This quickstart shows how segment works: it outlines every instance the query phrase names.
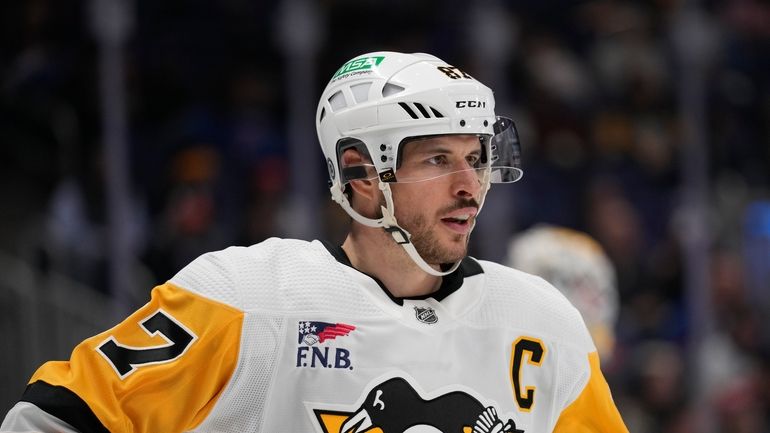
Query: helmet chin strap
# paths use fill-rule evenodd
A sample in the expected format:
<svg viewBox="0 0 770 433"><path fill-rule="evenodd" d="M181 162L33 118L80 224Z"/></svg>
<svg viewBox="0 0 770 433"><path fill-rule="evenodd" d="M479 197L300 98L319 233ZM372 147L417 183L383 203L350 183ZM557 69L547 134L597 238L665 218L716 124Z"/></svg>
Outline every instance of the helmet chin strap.
<svg viewBox="0 0 770 433"><path fill-rule="evenodd" d="M394 214L394 207L390 185L384 182L379 182L379 188L382 192L385 199L386 205L381 207L383 217L378 219L372 219L363 216L353 209L340 186L336 184L331 188L332 198L336 202L356 221L369 227L382 228L392 236L395 242L401 246L418 267L428 274L436 276L445 276L455 271L459 266L461 262L459 261L453 264L449 270L445 271L439 271L430 266L420 255L411 242L411 234L403 228L399 226Z"/></svg>
<svg viewBox="0 0 770 433"><path fill-rule="evenodd" d="M449 270L445 271L438 271L425 262L411 242L411 234L398 225L397 221L394 214L394 206L392 198L392 192L388 183L380 182L379 187L385 198L386 206L381 206L383 216L382 221L384 230L390 233L397 244L401 245L413 261L425 272L431 275L438 276L445 276L455 271L460 266L460 261L453 264Z"/></svg>

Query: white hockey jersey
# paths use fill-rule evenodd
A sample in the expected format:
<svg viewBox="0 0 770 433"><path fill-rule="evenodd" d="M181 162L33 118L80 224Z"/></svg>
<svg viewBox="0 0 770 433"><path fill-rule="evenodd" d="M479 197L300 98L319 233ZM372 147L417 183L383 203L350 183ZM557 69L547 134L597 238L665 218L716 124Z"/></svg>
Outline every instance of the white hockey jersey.
<svg viewBox="0 0 770 433"><path fill-rule="evenodd" d="M47 362L34 374L20 402L9 412L0 430L147 432L384 433L627 432L600 371L597 353L580 315L556 289L537 277L489 262L466 258L456 272L444 278L440 291L422 298L393 299L378 281L352 268L341 248L317 242L274 239L249 247L235 247L201 256L166 283L153 289L151 301L115 327L76 346L69 361Z"/></svg>

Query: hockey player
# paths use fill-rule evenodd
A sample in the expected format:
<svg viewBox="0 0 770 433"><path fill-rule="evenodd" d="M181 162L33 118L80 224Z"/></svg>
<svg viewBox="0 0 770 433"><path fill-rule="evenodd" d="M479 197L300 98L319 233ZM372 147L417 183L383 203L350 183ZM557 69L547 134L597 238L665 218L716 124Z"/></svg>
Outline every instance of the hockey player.
<svg viewBox="0 0 770 433"><path fill-rule="evenodd" d="M626 432L600 369L596 349L579 314L557 290L538 277L466 256L468 240L491 183L516 182L520 177L518 136L511 120L495 116L492 91L459 69L431 55L375 52L353 58L334 73L320 100L315 124L329 171L332 198L353 218L349 235L342 246L276 238L248 247L235 247L201 256L152 293L150 302L115 327L77 345L68 362L47 362L33 375L21 400L4 419L2 431L349 433L459 433Z"/></svg>

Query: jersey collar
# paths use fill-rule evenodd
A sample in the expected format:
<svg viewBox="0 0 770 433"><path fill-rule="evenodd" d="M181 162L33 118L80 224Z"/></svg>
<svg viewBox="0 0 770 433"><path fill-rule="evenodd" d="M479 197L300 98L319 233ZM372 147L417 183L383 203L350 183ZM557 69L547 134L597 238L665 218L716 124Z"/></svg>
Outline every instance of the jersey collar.
<svg viewBox="0 0 770 433"><path fill-rule="evenodd" d="M366 275L378 284L384 293L395 303L400 306L403 306L405 300L424 300L432 298L440 302L456 291L463 285L465 278L484 273L483 270L477 261L470 257L465 257L461 262L459 267L453 272L443 277L440 288L435 292L425 295L406 297L394 297L380 280L373 276L364 273L356 269L359 272ZM351 263L349 258L342 247L326 241L320 241L324 246L337 261L351 268L355 269Z"/></svg>

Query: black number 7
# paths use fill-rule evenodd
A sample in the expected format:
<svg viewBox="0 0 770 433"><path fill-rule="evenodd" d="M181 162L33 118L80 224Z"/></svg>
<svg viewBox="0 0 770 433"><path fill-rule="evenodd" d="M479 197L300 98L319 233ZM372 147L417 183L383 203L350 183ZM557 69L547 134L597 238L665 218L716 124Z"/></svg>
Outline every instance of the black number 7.
<svg viewBox="0 0 770 433"><path fill-rule="evenodd" d="M122 345L111 336L95 350L103 355L122 379L134 372L138 367L169 362L181 357L197 337L167 313L162 310L158 310L150 316L139 322L139 326L151 336L159 335L168 342L164 345L148 347L133 347Z"/></svg>

